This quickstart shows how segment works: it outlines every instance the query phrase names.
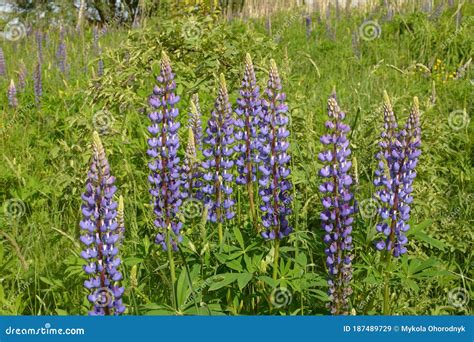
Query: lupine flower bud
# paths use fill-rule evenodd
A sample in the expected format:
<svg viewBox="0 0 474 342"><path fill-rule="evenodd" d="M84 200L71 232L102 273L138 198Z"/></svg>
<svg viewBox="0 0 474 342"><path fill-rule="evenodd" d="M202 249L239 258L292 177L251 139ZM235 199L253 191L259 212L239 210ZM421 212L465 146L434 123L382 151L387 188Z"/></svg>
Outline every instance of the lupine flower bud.
<svg viewBox="0 0 474 342"><path fill-rule="evenodd" d="M94 132L92 145L93 153L91 166L87 176L86 189L82 196L83 203L82 208L83 219L80 223L81 232L80 241L87 247L82 251L81 256L87 263L84 267L85 274L90 275L90 279L84 282L84 286L91 291L87 299L93 304L93 310L88 313L92 315L119 315L125 311L125 307L122 303L123 288L116 284L122 279L122 275L118 269L121 261L118 255L117 241L119 240L118 224L116 219L117 211L117 203L113 199L116 189L114 185L115 179L111 174L109 164L101 141L98 133Z"/></svg>
<svg viewBox="0 0 474 342"><path fill-rule="evenodd" d="M4 53L2 48L0 46L0 76L5 77L6 75L6 66Z"/></svg>
<svg viewBox="0 0 474 342"><path fill-rule="evenodd" d="M190 106L189 121L189 125L188 127L192 129L194 140L194 146L201 150L202 150L202 138L201 111L200 107L198 94L194 94L191 99Z"/></svg>
<svg viewBox="0 0 474 342"><path fill-rule="evenodd" d="M117 228L117 232L119 235L119 240L121 243L124 239L125 235L125 228L124 209L124 201L122 196L120 195L118 204L117 213L117 223L118 227Z"/></svg>
<svg viewBox="0 0 474 342"><path fill-rule="evenodd" d="M183 191L182 198L195 198L202 199L202 194L201 190L202 184L202 173L199 169L199 164L197 158L195 143L195 139L193 130L190 126L188 129L188 140L185 153L184 164L182 168L182 179Z"/></svg>
<svg viewBox="0 0 474 342"><path fill-rule="evenodd" d="M180 98L174 92L176 85L168 56L164 51L162 53L160 74L157 78L157 83L149 99L149 103L153 110L149 115L152 124L147 129L151 136L148 140L149 149L147 153L151 160L148 164L151 172L148 178L150 185L150 193L153 198L154 213L156 218L154 222L159 231L154 241L166 251L169 247L167 243L167 232L170 236L171 249L177 250L177 245L182 239L180 232L182 225L177 215L182 201L180 191L181 180L179 164L180 159L176 156L179 146L178 129L181 125L175 121L179 113L176 105Z"/></svg>
<svg viewBox="0 0 474 342"><path fill-rule="evenodd" d="M421 144L421 131L419 121L418 99L414 98L413 106L404 129L397 131L397 125L388 95L384 92L384 127L379 144L380 150L376 156L379 162L374 183L378 188L375 195L380 201L381 205L378 211L380 220L376 227L378 233L384 237L376 243L376 249L381 250L386 250L397 257L407 252L405 245L408 241L405 232L410 228L408 222L410 215L410 205L414 199L411 195L413 190L412 185L413 181L416 176L415 168L421 151L419 148Z"/></svg>
<svg viewBox="0 0 474 342"><path fill-rule="evenodd" d="M203 190L205 203L208 208L208 219L212 222L223 222L225 218L230 219L236 215L231 209L235 203L231 196L233 191L231 184L232 184L233 175L230 171L233 165L231 158L233 151L231 146L234 141L233 133L234 125L232 117L232 110L228 95L227 88L224 76L221 74L220 79L218 96L215 103L215 107L208 122L205 136L203 141L204 145L203 154L206 160L201 164L206 171L203 176L204 180Z"/></svg>
<svg viewBox="0 0 474 342"><path fill-rule="evenodd" d="M287 111L288 107L285 103L286 95L281 92L281 82L275 62L271 59L269 77L262 103L262 109L260 113L259 152L258 158L262 161L259 167L260 174L259 183L259 194L263 203L259 208L264 212L262 223L265 229L262 233L263 239L281 239L289 235L292 230L287 218L291 213L291 203L292 199L289 193L293 186L288 179L290 172L288 165L290 161L290 157L287 153L289 146L288 138L289 132L286 127L288 123Z"/></svg>
<svg viewBox="0 0 474 342"><path fill-rule="evenodd" d="M34 85L35 104L39 104L41 102L41 98L43 93L42 84L42 66L40 62L38 61L33 77Z"/></svg>
<svg viewBox="0 0 474 342"><path fill-rule="evenodd" d="M322 194L322 204L324 209L320 216L325 233L324 240L327 246L325 250L326 257L326 264L328 268L329 276L328 280L330 301L329 305L332 314L348 314L348 298L351 293L350 281L352 277L352 237L351 237L353 217L355 210L354 197L351 191L352 179L350 172L351 165L350 157L351 151L349 147L350 143L347 137L351 127L344 123L345 113L341 111L337 103L335 93L328 99L328 112L329 120L324 124L328 132L319 139L326 149L319 153L318 159L325 165L318 174L326 180L319 187Z"/></svg>
<svg viewBox="0 0 474 342"><path fill-rule="evenodd" d="M7 92L8 98L8 102L11 107L16 108L17 108L18 104L18 102L16 94L17 93L15 85L13 80L12 79L8 88L8 94Z"/></svg>

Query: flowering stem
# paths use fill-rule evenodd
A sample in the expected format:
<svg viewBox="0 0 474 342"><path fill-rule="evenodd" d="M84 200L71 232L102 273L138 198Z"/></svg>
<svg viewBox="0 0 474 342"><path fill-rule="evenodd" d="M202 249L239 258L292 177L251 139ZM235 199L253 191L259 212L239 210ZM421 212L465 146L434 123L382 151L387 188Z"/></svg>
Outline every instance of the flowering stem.
<svg viewBox="0 0 474 342"><path fill-rule="evenodd" d="M387 251L385 263L386 267L384 279L384 292L383 311L383 315L390 315L390 283L390 277L389 277L391 262L391 251Z"/></svg>
<svg viewBox="0 0 474 342"><path fill-rule="evenodd" d="M278 271L279 259L279 252L280 240L277 238L275 238L274 243L274 255L273 274L273 279L276 280L277 280Z"/></svg>
<svg viewBox="0 0 474 342"><path fill-rule="evenodd" d="M176 312L178 311L177 303L177 299L175 289L176 277L174 260L173 253L171 246L171 226L169 225L167 230L166 239L166 243L168 247L167 249L170 266L171 281L172 295L172 304Z"/></svg>

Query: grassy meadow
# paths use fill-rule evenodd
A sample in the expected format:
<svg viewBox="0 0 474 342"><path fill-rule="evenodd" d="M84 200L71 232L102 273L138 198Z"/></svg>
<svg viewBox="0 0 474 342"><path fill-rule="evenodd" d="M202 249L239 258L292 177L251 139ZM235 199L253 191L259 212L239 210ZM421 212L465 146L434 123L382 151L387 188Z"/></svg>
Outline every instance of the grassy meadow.
<svg viewBox="0 0 474 342"><path fill-rule="evenodd" d="M328 315L327 270L320 214L323 209L319 188L322 163L318 160L327 112L327 99L334 89L340 106L346 113L352 156L353 189L359 208L353 227L353 271L350 313L357 315L386 313L400 315L472 315L473 279L473 127L470 118L473 106L474 76L470 62L474 48L474 5L466 1L451 7L444 3L439 11L397 10L390 19L383 6L368 13L359 10L305 14L303 9L275 13L271 18L224 18L218 13L180 6L152 17L144 17L139 27L110 23L105 30L86 22L80 31L74 27L74 16L62 29L66 50L66 72L58 67L59 26L40 21L29 27L30 17L19 17L29 32L16 41L1 40L7 74L0 77L0 304L0 315L85 315L89 310L80 241L81 199L90 162L93 130L100 133L118 190L125 203L125 235L120 251L126 315L176 315ZM184 209L183 241L175 254L176 282L171 281L168 255L154 243L155 227L147 179L148 98L159 74L162 49L169 54L177 86L181 147L177 153L183 158L188 134L186 127L191 96L198 93L205 127L213 108L221 72L226 78L231 102L234 108L244 69L245 53L251 54L259 86L265 88L271 59L276 60L289 109L289 147L293 202L290 222L294 230L281 244L277 278L272 276L275 247L256 233L249 213L247 193L242 186L233 188L237 214L233 220L224 223L224 243L218 243L217 226L203 219L203 207L199 204ZM374 246L377 218L374 179L379 136L383 123L383 90L389 94L400 126L406 121L413 97L419 97L422 134L422 153L417 167L406 254L393 260L388 272ZM18 108L9 105L7 91L11 78L17 86L20 69L26 70L26 89L17 92ZM42 97L35 102L34 76L38 61L38 31L41 35L42 59ZM383 311L383 301L390 301L390 312ZM360 29L368 20L376 29Z"/></svg>

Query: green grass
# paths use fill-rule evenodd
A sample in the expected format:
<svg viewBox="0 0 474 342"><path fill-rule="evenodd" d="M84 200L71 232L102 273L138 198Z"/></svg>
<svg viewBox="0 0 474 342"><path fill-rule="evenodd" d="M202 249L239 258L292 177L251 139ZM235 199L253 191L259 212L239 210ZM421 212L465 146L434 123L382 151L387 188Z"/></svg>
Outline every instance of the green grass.
<svg viewBox="0 0 474 342"><path fill-rule="evenodd" d="M176 254L178 310L180 314L326 314L325 257L319 218L321 207L318 191L320 162L316 158L325 120L327 98L334 88L352 129L351 147L358 166L356 196L359 203L372 197L378 134L382 122L381 109L383 89L390 94L399 123L405 122L413 96L420 97L423 150L414 186L415 192L408 254L396 262L391 280L392 310L394 314L470 314L469 305L453 306L451 297L458 287L472 298L472 235L473 213L472 124L467 121L457 131L449 125L450 112L465 109L469 118L472 110L473 75L471 70L460 80L444 79L445 74L433 69L438 58L447 71L454 71L473 56L473 25L467 25L455 32L455 9L449 9L434 21L422 13L397 14L393 21L381 23L381 13L371 16L381 24L381 36L371 41L359 40L360 58L353 51L352 35L365 18L361 13L330 21L336 38L328 38L325 27L314 18L314 32L307 40L303 18L293 13L282 13L273 19L273 32L281 31L281 38L278 42L266 33L262 21L220 23L198 15L178 21L172 18L149 19L143 30L129 32L122 28L114 28L100 39L106 68L104 78L96 77L97 57L92 49L91 29L79 35L72 31L67 35L69 74L65 77L59 72L54 60L58 37L58 30L51 30L44 48L45 62L43 68L44 96L38 109L34 104L32 73L37 58L34 35L16 42L1 42L7 61L8 78L15 79L21 61L28 67L29 77L26 91L19 94L20 107L15 111L7 106L6 89L10 80L1 79L0 132L0 202L5 210L0 211L0 314L86 314L90 307L82 284L85 278L80 257L79 230L81 195L89 163L93 120L99 110L112 119L103 140L120 193L125 197L126 238L122 249L125 296L129 314L150 314L173 313L167 255L152 243L154 231L147 187L146 127L148 120L141 109L145 107L157 73L161 48L168 50L177 78L182 124L187 120L188 100L192 93L199 92L205 117L209 115L216 92L216 76L222 71L227 77L232 100L236 99L246 51L252 53L260 86L265 86L269 58L275 58L280 69L291 114L292 179L295 189L293 224L295 232L282 244L279 281L271 280L273 249L255 234L251 225L244 191L237 190L239 216L225 230L227 242L221 249L217 244L217 227L208 224L201 228L200 218L186 222L181 253ZM357 314L381 313L383 279L380 267L380 257L373 246L375 220L358 215L354 230L354 274L351 306ZM291 304L271 309L272 292L275 287L287 288L292 297ZM182 35L186 21L197 20L200 26L197 35L190 38ZM472 22L474 6L466 4L461 8L464 22ZM11 217L9 208L18 203L21 214ZM437 101L430 103L434 84ZM181 132L183 145L187 134L184 128ZM203 228L208 238L201 238Z"/></svg>

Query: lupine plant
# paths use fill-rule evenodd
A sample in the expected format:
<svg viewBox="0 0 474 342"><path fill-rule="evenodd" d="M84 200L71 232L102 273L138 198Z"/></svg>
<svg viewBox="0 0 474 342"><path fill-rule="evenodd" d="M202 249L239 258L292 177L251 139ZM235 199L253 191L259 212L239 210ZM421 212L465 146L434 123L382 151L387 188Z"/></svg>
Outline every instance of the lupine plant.
<svg viewBox="0 0 474 342"><path fill-rule="evenodd" d="M58 66L61 72L64 73L66 72L66 63L67 55L65 37L65 30L63 26L61 26L60 30L59 39L59 43L56 55Z"/></svg>
<svg viewBox="0 0 474 342"><path fill-rule="evenodd" d="M351 163L350 158L351 153L349 140L347 136L350 130L349 126L343 122L346 115L339 107L335 93L328 100L328 112L329 120L325 122L326 134L319 139L326 149L319 153L318 158L325 165L320 171L320 176L325 180L319 187L322 197L322 203L324 210L321 214L322 227L325 233L324 240L327 246L325 250L326 260L329 276L328 280L329 290L328 294L330 299L329 306L331 314L348 314L349 297L352 292L350 284L352 276L352 233L353 215L355 211L353 192L351 192L352 178L350 174Z"/></svg>
<svg viewBox="0 0 474 342"><path fill-rule="evenodd" d="M6 75L6 66L4 53L2 48L0 46L0 76L5 77Z"/></svg>
<svg viewBox="0 0 474 342"><path fill-rule="evenodd" d="M126 311L121 299L125 288L119 286L118 282L122 279L122 275L118 268L122 262L118 255L117 242L121 239L122 229L117 221L117 202L113 200L116 191L115 178L111 175L110 168L99 134L94 131L92 146L93 155L86 183L86 189L82 196L83 203L82 208L83 219L80 223L81 232L80 241L85 245L85 249L81 252L81 256L87 263L84 267L84 271L90 278L84 282L85 288L89 290L88 300L93 304L93 308L89 315L118 315ZM123 221L119 222L123 226Z"/></svg>
<svg viewBox="0 0 474 342"><path fill-rule="evenodd" d="M388 94L384 91L384 103L383 107L384 117L384 125L379 144L380 150L376 155L378 162L374 184L378 189L375 195L381 205L378 211L380 220L376 227L377 232L383 237L375 243L377 250L386 252L385 258L388 275L390 268L391 256L397 258L407 252L406 244L408 240L405 234L409 230L410 206L413 201L413 189L412 185L416 175L415 169L421 152L421 131L419 117L418 98L414 98L412 108L405 127L399 130ZM389 314L389 279L385 281L384 314Z"/></svg>
<svg viewBox="0 0 474 342"><path fill-rule="evenodd" d="M177 154L179 143L178 130L180 123L175 121L179 113L176 105L180 98L175 92L176 85L169 58L166 53L162 51L160 75L156 78L157 83L148 101L153 110L149 115L152 124L147 129L151 136L148 140L149 149L147 153L151 160L148 165L151 173L148 178L150 185L150 193L153 199L153 209L155 216L154 225L159 230L154 241L168 252L170 267L172 291L172 302L177 310L176 297L174 285L176 280L173 251L178 251L178 243L182 241L181 230L183 225L178 214L182 202L180 166L180 160Z"/></svg>
<svg viewBox="0 0 474 342"><path fill-rule="evenodd" d="M273 276L276 280L277 275L280 240L289 235L293 231L287 217L291 214L291 206L292 198L290 194L292 185L289 179L290 171L289 167L290 157L287 153L289 146L288 138L289 134L287 127L289 120L287 116L288 107L285 102L286 96L282 91L282 85L275 61L271 60L270 64L269 77L262 101L261 120L259 134L258 158L262 161L259 167L260 174L259 179L259 193L262 203L260 208L263 212L262 221L264 229L261 236L267 240L274 240L274 263Z"/></svg>
<svg viewBox="0 0 474 342"><path fill-rule="evenodd" d="M148 178L150 185L150 194L152 195L155 218L154 224L159 231L156 236L155 242L165 250L169 249L177 250L177 245L182 239L180 232L182 225L177 214L181 204L179 159L177 152L179 145L179 139L177 133L180 123L175 121L179 113L176 107L180 97L174 93L176 86L168 55L163 51L161 61L161 71L149 100L152 111L149 115L151 125L147 128L151 136L148 140L149 149L147 153L151 160L148 165L151 172Z"/></svg>
<svg viewBox="0 0 474 342"><path fill-rule="evenodd" d="M235 120L235 139L237 143L234 149L237 154L236 161L238 175L235 182L240 185L246 185L247 189L250 207L250 211L255 228L258 230L254 193L254 184L256 180L256 172L259 160L257 159L258 151L258 127L260 118L261 104L260 91L257 82L251 57L247 53L245 61L245 70L240 91L240 96L237 100L237 107L235 111L237 117Z"/></svg>
<svg viewBox="0 0 474 342"><path fill-rule="evenodd" d="M42 76L42 65L40 61L41 60L38 60L33 76L34 88L35 102L38 106L40 104L42 95L43 95Z"/></svg>
<svg viewBox="0 0 474 342"><path fill-rule="evenodd" d="M221 73L219 81L219 87L218 96L215 103L214 109L208 122L205 136L203 140L204 144L203 154L206 160L201 164L205 170L203 175L204 183L202 190L204 195L204 202L208 209L208 219L214 223L218 223L218 230L219 242L222 243L223 239L223 230L222 225L225 219L231 219L236 215L232 208L235 203L232 197L233 190L232 185L233 176L230 171L234 164L232 159L233 151L232 145L234 141L234 121L232 117L232 110L228 94L226 82L224 77Z"/></svg>

